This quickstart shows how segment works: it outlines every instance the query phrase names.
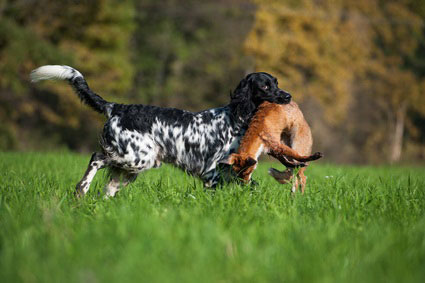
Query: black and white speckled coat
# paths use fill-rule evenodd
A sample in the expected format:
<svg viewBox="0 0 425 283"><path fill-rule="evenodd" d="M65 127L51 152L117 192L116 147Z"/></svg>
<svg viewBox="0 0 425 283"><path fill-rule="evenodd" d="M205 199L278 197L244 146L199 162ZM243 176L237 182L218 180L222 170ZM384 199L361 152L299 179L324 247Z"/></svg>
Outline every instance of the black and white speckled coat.
<svg viewBox="0 0 425 283"><path fill-rule="evenodd" d="M86 193L94 176L99 169L106 167L111 168L111 179L104 189L107 196L114 196L121 186L125 185L134 180L141 171L160 166L161 162L171 163L191 174L199 176L207 187L214 187L219 180L219 173L216 169L218 162L237 149L240 139L257 107L264 101L279 103L289 103L291 96L278 88L276 79L267 73L254 73L249 75L241 81L236 89L231 95L231 103L226 106L194 113L178 109L143 105L126 105L108 102L90 90L83 76L76 70L67 66L49 65L38 68L30 74L33 82L49 79L57 79L68 80L82 101L98 112L105 114L108 119L104 127L101 142L102 152L93 154L86 172L82 179L77 185L77 195L82 195Z"/></svg>

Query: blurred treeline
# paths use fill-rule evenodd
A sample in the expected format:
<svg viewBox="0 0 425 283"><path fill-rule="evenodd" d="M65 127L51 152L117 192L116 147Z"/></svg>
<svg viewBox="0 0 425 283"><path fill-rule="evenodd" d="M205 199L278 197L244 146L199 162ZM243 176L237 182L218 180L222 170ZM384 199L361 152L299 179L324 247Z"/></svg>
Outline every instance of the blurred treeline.
<svg viewBox="0 0 425 283"><path fill-rule="evenodd" d="M295 101L299 102L313 130L315 149L323 151L328 160L339 162L419 162L425 160L425 4L424 0L254 0L186 0L142 0L136 1L90 0L0 0L0 150L45 150L63 148L80 151L95 151L104 118L82 105L66 83L48 82L35 86L30 84L28 76L32 69L45 64L64 64L73 66L83 73L92 89L108 100L126 103L140 103L182 108L197 111L226 104L229 100L229 93L249 71L266 71L278 77L280 86L292 93Z"/></svg>

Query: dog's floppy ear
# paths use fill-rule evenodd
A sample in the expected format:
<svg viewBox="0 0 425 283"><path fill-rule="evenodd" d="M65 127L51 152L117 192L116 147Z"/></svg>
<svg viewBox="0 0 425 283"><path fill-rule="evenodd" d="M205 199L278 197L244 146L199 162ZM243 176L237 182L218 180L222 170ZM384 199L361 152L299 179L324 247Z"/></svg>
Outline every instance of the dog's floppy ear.
<svg viewBox="0 0 425 283"><path fill-rule="evenodd" d="M247 77L241 80L236 88L232 94L231 92L231 100L241 100L247 96L248 94L248 96L252 95L251 91L249 91L251 87L250 86L251 82L249 78Z"/></svg>
<svg viewBox="0 0 425 283"><path fill-rule="evenodd" d="M232 107L232 114L237 118L249 120L254 112L256 107L253 101L253 97L252 80L248 75L247 77L240 81L236 89L231 94L231 100L230 104Z"/></svg>
<svg viewBox="0 0 425 283"><path fill-rule="evenodd" d="M218 163L223 164L232 165L234 164L236 159L236 155L234 154L235 153L231 154L225 158L219 161Z"/></svg>
<svg viewBox="0 0 425 283"><path fill-rule="evenodd" d="M249 167L254 166L257 162L256 160L250 157L249 156L246 160L246 166Z"/></svg>

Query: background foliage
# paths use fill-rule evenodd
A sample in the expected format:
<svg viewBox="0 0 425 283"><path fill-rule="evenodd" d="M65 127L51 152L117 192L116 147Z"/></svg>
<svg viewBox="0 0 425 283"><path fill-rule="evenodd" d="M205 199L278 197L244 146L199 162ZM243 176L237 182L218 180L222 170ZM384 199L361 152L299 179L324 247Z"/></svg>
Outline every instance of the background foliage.
<svg viewBox="0 0 425 283"><path fill-rule="evenodd" d="M425 3L420 0L381 1L377 0L319 0L313 1L243 0L211 1L151 0L135 1L96 0L90 1L0 0L0 150L45 150L63 148L79 151L91 151L95 149L103 118L82 106L65 83L54 82L33 86L29 83L28 74L35 67L45 64L67 64L81 70L92 88L108 100L129 103L144 103L189 109L195 111L226 104L229 92L247 72L266 71L278 77L281 87L291 92L304 111L314 133L316 149L324 151L329 161L345 162L423 161L425 157L425 99L423 94L425 86Z"/></svg>

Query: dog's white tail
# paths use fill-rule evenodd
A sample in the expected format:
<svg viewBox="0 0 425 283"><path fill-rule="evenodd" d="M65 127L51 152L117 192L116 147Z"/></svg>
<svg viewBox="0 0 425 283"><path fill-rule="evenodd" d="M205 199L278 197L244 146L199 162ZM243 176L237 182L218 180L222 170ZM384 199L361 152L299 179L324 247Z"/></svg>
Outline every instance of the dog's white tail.
<svg viewBox="0 0 425 283"><path fill-rule="evenodd" d="M38 82L38 81L54 79L61 80L67 80L73 87L76 93L82 101L96 111L105 114L109 116L111 108L113 104L106 101L101 97L92 91L89 87L82 74L77 70L71 67L62 65L46 65L36 69L31 72L30 77L32 82Z"/></svg>
<svg viewBox="0 0 425 283"><path fill-rule="evenodd" d="M56 79L61 80L72 80L77 77L83 77L81 73L75 69L71 67L62 65L46 65L36 69L31 72L30 77L32 82L36 82L44 80Z"/></svg>

